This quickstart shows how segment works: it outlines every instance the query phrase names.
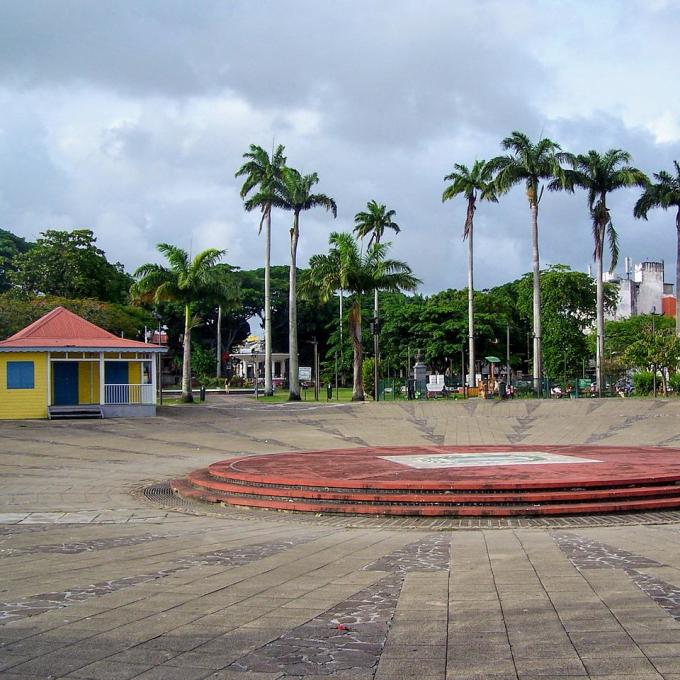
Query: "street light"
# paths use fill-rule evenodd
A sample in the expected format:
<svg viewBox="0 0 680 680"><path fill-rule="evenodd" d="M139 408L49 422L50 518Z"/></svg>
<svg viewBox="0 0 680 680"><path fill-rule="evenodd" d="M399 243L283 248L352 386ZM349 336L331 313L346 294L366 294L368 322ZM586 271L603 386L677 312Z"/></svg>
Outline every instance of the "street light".
<svg viewBox="0 0 680 680"><path fill-rule="evenodd" d="M256 356L257 346L254 346L251 351L253 359L253 364L254 386L254 392L256 400L259 398L258 388L259 374L259 362Z"/></svg>

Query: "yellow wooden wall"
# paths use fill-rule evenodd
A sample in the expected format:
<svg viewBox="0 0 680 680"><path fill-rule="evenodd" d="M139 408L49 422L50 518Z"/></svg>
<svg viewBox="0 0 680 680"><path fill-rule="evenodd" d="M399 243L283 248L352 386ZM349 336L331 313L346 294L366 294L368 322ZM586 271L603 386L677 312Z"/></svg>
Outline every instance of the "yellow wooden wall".
<svg viewBox="0 0 680 680"><path fill-rule="evenodd" d="M78 397L79 404L99 404L99 362L93 362L79 362L78 367Z"/></svg>
<svg viewBox="0 0 680 680"><path fill-rule="evenodd" d="M47 353L29 352L6 353L2 352L0 356L0 419L18 419L47 418ZM34 361L34 389L7 389L7 361Z"/></svg>
<svg viewBox="0 0 680 680"><path fill-rule="evenodd" d="M130 362L128 372L128 380L129 384L141 384L142 378L141 363L137 362Z"/></svg>

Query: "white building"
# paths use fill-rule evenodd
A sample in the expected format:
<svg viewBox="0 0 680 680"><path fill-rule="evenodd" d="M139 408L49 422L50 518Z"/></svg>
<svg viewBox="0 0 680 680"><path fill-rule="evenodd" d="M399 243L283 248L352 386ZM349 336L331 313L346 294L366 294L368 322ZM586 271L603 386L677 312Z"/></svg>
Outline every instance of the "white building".
<svg viewBox="0 0 680 680"><path fill-rule="evenodd" d="M606 318L612 320L619 320L638 315L654 313L663 314L668 307L669 298L675 298L672 284L664 282L664 262L647 261L635 264L632 273L630 259L625 257L625 271L624 275L604 273L604 282L615 283L618 287L618 301L616 309L607 313Z"/></svg>
<svg viewBox="0 0 680 680"><path fill-rule="evenodd" d="M235 369L235 374L245 380L251 381L257 376L261 383L264 378L265 356L263 339L251 334L242 345L234 347L230 357ZM287 379L288 353L276 353L272 352L272 376L275 385L280 385Z"/></svg>

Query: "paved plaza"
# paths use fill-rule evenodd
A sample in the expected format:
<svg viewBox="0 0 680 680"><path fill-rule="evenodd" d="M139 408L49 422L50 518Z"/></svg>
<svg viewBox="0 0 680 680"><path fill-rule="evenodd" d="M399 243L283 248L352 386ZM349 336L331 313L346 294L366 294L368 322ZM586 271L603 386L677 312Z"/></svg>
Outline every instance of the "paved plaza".
<svg viewBox="0 0 680 680"><path fill-rule="evenodd" d="M257 680L335 678L350 680L408 680L571 678L680 680L680 513L671 511L607 517L467 522L443 518L392 518L325 515L224 508L175 501L164 482L232 455L374 446L487 445L680 446L680 402L613 400L343 404L267 405L239 397L216 397L203 406L162 408L154 419L0 423L0 676L3 680L54 679Z"/></svg>

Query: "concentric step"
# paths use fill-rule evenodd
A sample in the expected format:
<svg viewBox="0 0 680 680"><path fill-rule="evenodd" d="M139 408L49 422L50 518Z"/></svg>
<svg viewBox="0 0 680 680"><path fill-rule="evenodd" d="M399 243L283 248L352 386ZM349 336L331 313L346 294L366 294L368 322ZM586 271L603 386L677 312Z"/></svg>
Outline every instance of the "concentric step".
<svg viewBox="0 0 680 680"><path fill-rule="evenodd" d="M479 447L417 447L381 449L372 448L278 454L237 458L213 464L172 483L174 489L183 496L216 503L283 510L366 514L446 516L513 516L587 514L680 508L680 451L675 449L603 447Z"/></svg>

